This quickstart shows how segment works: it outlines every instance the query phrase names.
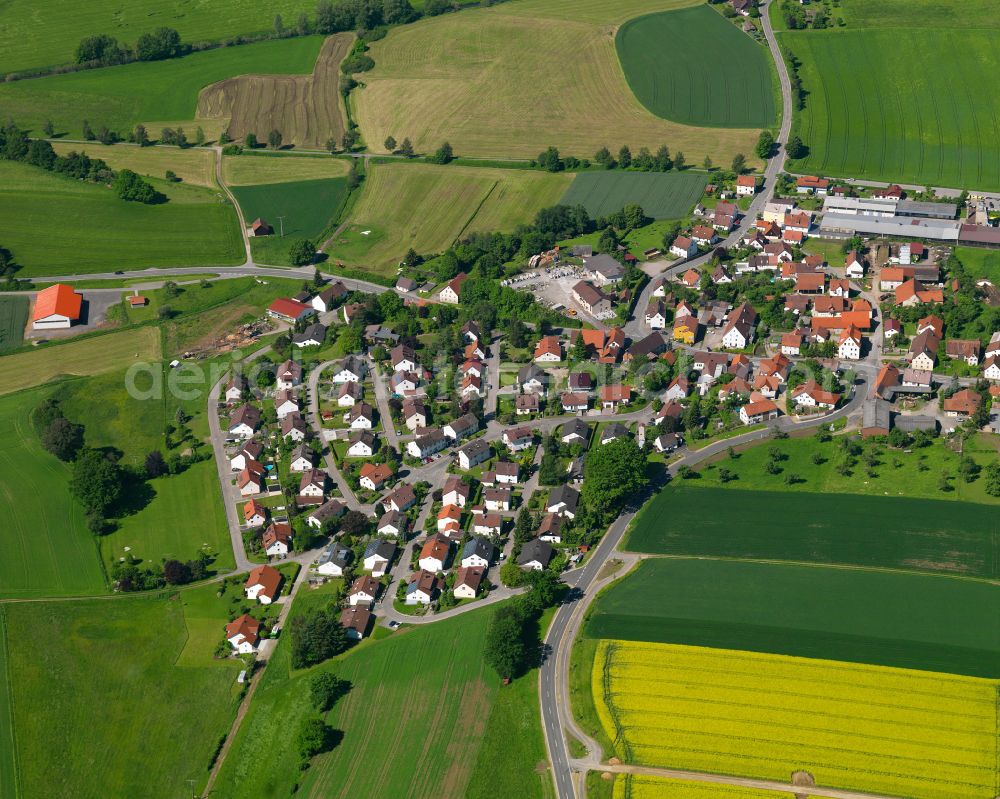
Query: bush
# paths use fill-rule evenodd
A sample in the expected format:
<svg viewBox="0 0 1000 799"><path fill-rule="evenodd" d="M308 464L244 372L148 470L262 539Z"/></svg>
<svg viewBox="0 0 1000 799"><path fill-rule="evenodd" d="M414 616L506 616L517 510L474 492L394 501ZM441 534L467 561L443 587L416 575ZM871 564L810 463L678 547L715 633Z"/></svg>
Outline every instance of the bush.
<svg viewBox="0 0 1000 799"><path fill-rule="evenodd" d="M315 260L316 246L312 241L305 239L298 239L292 243L289 249L289 257L293 265L298 266L310 265Z"/></svg>
<svg viewBox="0 0 1000 799"><path fill-rule="evenodd" d="M130 169L122 169L115 179L113 187L117 195L123 200L151 204L161 203L165 198L162 194L155 190L154 187Z"/></svg>

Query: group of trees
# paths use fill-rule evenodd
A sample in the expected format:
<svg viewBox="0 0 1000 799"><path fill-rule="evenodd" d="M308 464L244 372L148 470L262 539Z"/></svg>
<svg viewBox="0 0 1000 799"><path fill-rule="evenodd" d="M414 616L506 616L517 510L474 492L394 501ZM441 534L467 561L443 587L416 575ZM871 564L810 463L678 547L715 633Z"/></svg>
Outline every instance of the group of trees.
<svg viewBox="0 0 1000 799"><path fill-rule="evenodd" d="M383 25L403 24L417 18L417 13L407 0L341 0L335 3L328 0L321 0L316 9L315 20L315 32L325 35L347 31L371 31Z"/></svg>
<svg viewBox="0 0 1000 799"><path fill-rule="evenodd" d="M125 168L120 170L114 180L113 187L118 197L124 200L146 204L158 204L166 201L166 197L149 183L132 170Z"/></svg>
<svg viewBox="0 0 1000 799"><path fill-rule="evenodd" d="M483 653L485 661L505 681L517 678L538 663L540 649L539 618L543 610L559 603L564 587L554 572L553 571L530 572L525 579L529 587L529 591L499 606L490 621L487 630Z"/></svg>
<svg viewBox="0 0 1000 799"><path fill-rule="evenodd" d="M22 162L77 179L103 183L110 183L114 178L115 174L103 160L90 158L84 154L72 152L64 156L57 155L49 142L41 139L30 139L14 121L10 121L0 129L0 159Z"/></svg>
<svg viewBox="0 0 1000 799"><path fill-rule="evenodd" d="M619 150L617 160L607 147L603 147L594 154L593 161L607 169L619 168L640 171L666 172L673 169L680 170L684 169L687 163L683 151L678 151L672 157L669 148L665 145L661 145L655 154L651 154L648 148L642 147L634 157L628 145L623 145Z"/></svg>
<svg viewBox="0 0 1000 799"><path fill-rule="evenodd" d="M296 616L291 620L289 634L290 635L292 664L294 668L305 668L322 662L346 650L349 643L346 632L339 620L339 612L335 605Z"/></svg>
<svg viewBox="0 0 1000 799"><path fill-rule="evenodd" d="M152 31L140 35L134 47L121 43L115 38L107 34L99 34L83 38L78 44L75 55L75 60L78 65L93 67L118 65L134 61L153 61L177 57L191 50L181 42L180 34L174 28L160 27Z"/></svg>

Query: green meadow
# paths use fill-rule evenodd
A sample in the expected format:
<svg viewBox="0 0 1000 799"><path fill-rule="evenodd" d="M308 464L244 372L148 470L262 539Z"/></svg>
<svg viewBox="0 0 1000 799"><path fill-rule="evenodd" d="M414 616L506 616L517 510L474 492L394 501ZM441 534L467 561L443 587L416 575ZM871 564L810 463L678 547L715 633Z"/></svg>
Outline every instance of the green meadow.
<svg viewBox="0 0 1000 799"><path fill-rule="evenodd" d="M603 216L622 209L625 205L633 203L640 205L648 216L658 220L686 217L703 194L707 180L707 174L695 172L645 173L639 172L608 171L578 173L560 201L564 205L583 205L591 217Z"/></svg>
<svg viewBox="0 0 1000 799"><path fill-rule="evenodd" d="M244 254L237 218L232 206L211 190L157 181L157 188L165 192L170 200L162 205L147 205L121 200L107 187L73 180L24 164L0 161L0 217L17 220L17 224L5 226L2 244L12 251L21 268L18 277L92 273L162 266L224 265L242 263Z"/></svg>
<svg viewBox="0 0 1000 799"><path fill-rule="evenodd" d="M30 597L101 594L106 587L95 540L87 528L82 508L70 494L68 486L69 467L42 449L30 419L31 410L50 392L37 390L26 391L0 398L0 438L4 443L0 450L0 504L5 508L6 554L0 562L0 597Z"/></svg>
<svg viewBox="0 0 1000 799"><path fill-rule="evenodd" d="M24 330L28 320L29 302L28 297L8 296L0 296L0 352L18 347L22 344Z"/></svg>
<svg viewBox="0 0 1000 799"><path fill-rule="evenodd" d="M685 124L709 127L765 128L776 124L778 116L775 101L775 72L768 50L707 5L701 5L642 16L628 21L618 29L615 40L617 52L628 83L638 100L656 116Z"/></svg>
<svg viewBox="0 0 1000 799"><path fill-rule="evenodd" d="M1000 596L993 584L935 576L827 567L705 559L648 558L637 569L601 593L589 612L584 632L587 637L647 641L744 650L928 670L992 678L1000 677Z"/></svg>
<svg viewBox="0 0 1000 799"><path fill-rule="evenodd" d="M12 714L0 713L0 755L7 759L14 739L20 799L104 799L111 796L150 797L189 796L204 784L217 743L232 722L239 696L236 677L241 665L239 660L215 661L211 657L227 617L223 609L215 617L216 638L203 638L203 650L195 656L180 658L189 639L184 606L179 596L121 597L102 600L7 603L2 610L8 673L15 674L0 701L0 709L12 706ZM216 586L205 586L191 591L216 593ZM0 786L9 775L1 767Z"/></svg>
<svg viewBox="0 0 1000 799"><path fill-rule="evenodd" d="M845 28L782 32L779 40L802 63L799 72L805 94L805 108L796 114L793 128L810 150L805 158L790 162L790 171L915 183L926 185L988 190L1000 188L1000 94L996 91L1000 57L996 48L995 7L978 2L970 5L952 0L938 3L867 0L844 2ZM901 42L907 55L900 57Z"/></svg>
<svg viewBox="0 0 1000 799"><path fill-rule="evenodd" d="M246 74L308 74L312 72L323 40L322 36L310 36L209 50L166 61L138 63L0 84L0 106L6 115L37 136L46 120L51 120L58 133L77 139L82 138L82 121L87 120L95 131L103 125L124 135L138 123L149 123L151 136L156 139L163 125L183 125L189 138L193 140L198 94L202 88L221 80ZM273 7L268 13L266 27L270 25L274 12ZM10 10L5 7L4 20L10 18Z"/></svg>

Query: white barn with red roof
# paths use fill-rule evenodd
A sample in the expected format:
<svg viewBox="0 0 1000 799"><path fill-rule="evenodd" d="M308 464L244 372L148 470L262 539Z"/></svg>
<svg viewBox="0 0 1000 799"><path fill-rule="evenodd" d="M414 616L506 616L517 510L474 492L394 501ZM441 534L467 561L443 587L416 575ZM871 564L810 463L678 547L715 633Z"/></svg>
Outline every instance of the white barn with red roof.
<svg viewBox="0 0 1000 799"><path fill-rule="evenodd" d="M32 316L32 323L33 329L40 330L69 328L80 319L82 304L82 294L73 290L71 286L64 284L55 284L37 293Z"/></svg>

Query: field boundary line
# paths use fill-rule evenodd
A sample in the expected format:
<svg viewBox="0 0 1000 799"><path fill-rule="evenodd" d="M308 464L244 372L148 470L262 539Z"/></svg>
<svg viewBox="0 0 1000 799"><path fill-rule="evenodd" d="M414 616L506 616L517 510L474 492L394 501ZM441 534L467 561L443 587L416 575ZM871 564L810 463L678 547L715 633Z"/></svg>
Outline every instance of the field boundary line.
<svg viewBox="0 0 1000 799"><path fill-rule="evenodd" d="M789 560L783 559L749 558L732 556L637 552L626 550L618 550L629 554L638 555L643 559L657 559L719 561L756 564L801 566L815 568L865 572L888 573L958 580L1000 586L1000 579L976 577L964 575L929 572L887 567Z"/></svg>
<svg viewBox="0 0 1000 799"><path fill-rule="evenodd" d="M461 240L462 236L472 223L485 204L499 185L500 181L498 178L492 184L454 239L453 244Z"/></svg>
<svg viewBox="0 0 1000 799"><path fill-rule="evenodd" d="M11 759L15 797L21 797L20 783L21 779L14 711L14 699L11 680L9 645L7 629L6 609L0 604L0 635L2 635L3 656L5 675L5 684L8 700L8 720L10 727Z"/></svg>

